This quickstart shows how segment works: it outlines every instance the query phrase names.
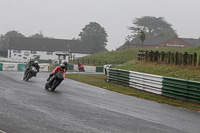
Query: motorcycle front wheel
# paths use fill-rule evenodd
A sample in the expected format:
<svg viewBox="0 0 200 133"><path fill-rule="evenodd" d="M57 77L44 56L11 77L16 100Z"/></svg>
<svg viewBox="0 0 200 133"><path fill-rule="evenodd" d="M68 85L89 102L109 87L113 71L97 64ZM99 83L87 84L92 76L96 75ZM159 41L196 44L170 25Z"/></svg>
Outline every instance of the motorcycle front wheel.
<svg viewBox="0 0 200 133"><path fill-rule="evenodd" d="M49 87L50 86L48 82L45 84L45 89L47 90Z"/></svg>
<svg viewBox="0 0 200 133"><path fill-rule="evenodd" d="M25 81L28 81L31 77L31 73L29 72L28 71Z"/></svg>

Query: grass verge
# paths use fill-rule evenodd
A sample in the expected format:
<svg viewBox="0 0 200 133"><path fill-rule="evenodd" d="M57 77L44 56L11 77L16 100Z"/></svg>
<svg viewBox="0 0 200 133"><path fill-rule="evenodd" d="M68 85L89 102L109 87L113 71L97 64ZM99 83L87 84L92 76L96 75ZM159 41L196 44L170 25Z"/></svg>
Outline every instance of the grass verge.
<svg viewBox="0 0 200 133"><path fill-rule="evenodd" d="M181 107L193 110L200 111L200 104L198 104L181 100L179 100L163 96L150 93L132 88L109 82L106 81L106 76L104 75L100 75L82 74L67 74L66 77L70 79L85 83L99 87L112 91L120 93L127 95L134 96L141 98L142 98L155 101L161 103L163 103L179 107Z"/></svg>
<svg viewBox="0 0 200 133"><path fill-rule="evenodd" d="M127 70L134 71L151 74L156 75L164 76L169 77L178 78L186 80L200 81L200 67L188 66L178 65L166 64L159 62L150 62L144 61L132 60L128 62L121 65L111 66L118 69L122 69Z"/></svg>

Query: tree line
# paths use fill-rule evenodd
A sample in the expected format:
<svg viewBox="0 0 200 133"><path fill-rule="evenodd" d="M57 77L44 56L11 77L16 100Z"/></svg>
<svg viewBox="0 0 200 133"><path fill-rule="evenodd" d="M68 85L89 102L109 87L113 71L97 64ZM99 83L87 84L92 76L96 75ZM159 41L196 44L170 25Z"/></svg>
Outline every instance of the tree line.
<svg viewBox="0 0 200 133"><path fill-rule="evenodd" d="M107 45L107 36L108 36L104 28L99 24L95 22L91 22L83 28L79 35L81 37L76 39L77 40L79 40L86 44L91 50L90 52L92 53L96 53L105 52L108 50L105 48ZM5 51L9 50L8 49L8 41L10 37L24 37L26 36L17 31L13 30L8 32L4 35L1 35L0 38L0 50ZM47 37L41 32L40 32L30 36L28 37L33 38L46 38L55 39L52 37Z"/></svg>
<svg viewBox="0 0 200 133"><path fill-rule="evenodd" d="M172 25L165 20L164 17L158 17L148 16L144 16L140 18L135 18L133 21L133 26L128 27L129 31L130 29L133 34L132 35L128 35L125 39L125 45L129 45L132 39L139 38L141 38L140 39L142 43L139 45L143 45L143 41L144 42L146 37L178 37L178 33L177 35L176 30L173 29Z"/></svg>
<svg viewBox="0 0 200 133"><path fill-rule="evenodd" d="M0 50L3 51L7 51L8 47L8 42L10 37L24 37L26 36L21 33L17 31L13 30L12 31L8 31L5 35L1 35L0 38ZM54 38L52 37L45 37L43 33L41 31L38 33L34 34L28 37L33 38Z"/></svg>
<svg viewBox="0 0 200 133"><path fill-rule="evenodd" d="M163 17L158 17L158 18L151 16L144 16L140 18L135 18L133 21L133 26L128 27L128 30L131 30L133 34L126 37L125 36L125 40L124 45L129 45L132 39L139 37L142 41L142 45L148 35L148 37L176 37L178 36L175 30L173 29L171 24L166 21ZM108 36L106 31L105 28L96 22L90 22L89 24L85 25L85 26L79 34L79 38L75 39L81 41L87 45L92 50L91 53L99 53L108 51L106 48L108 40L107 39ZM4 35L0 35L0 50L2 50L7 51L8 47L8 41L9 37L24 37L26 36L17 31L13 30L8 32ZM32 35L28 37L37 38L52 38L53 40L53 37L47 37L41 32Z"/></svg>

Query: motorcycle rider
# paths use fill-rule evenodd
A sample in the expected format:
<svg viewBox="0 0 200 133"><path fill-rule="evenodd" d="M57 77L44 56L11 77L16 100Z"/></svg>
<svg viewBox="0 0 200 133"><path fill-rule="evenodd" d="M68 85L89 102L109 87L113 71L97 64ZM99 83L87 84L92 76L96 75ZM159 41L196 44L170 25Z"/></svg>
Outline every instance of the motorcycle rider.
<svg viewBox="0 0 200 133"><path fill-rule="evenodd" d="M65 60L63 63L65 66L65 70L66 72L68 68L68 64Z"/></svg>
<svg viewBox="0 0 200 133"><path fill-rule="evenodd" d="M79 63L78 64L78 70L81 71L81 69L84 73L85 72L84 67L84 65Z"/></svg>
<svg viewBox="0 0 200 133"><path fill-rule="evenodd" d="M65 65L63 63L59 65L53 69L51 74L50 74L48 79L46 80L50 82L52 81L49 81L51 77L57 73L58 71L62 71L63 73L64 78L63 79L64 81L65 75L65 71L66 73L65 69Z"/></svg>
<svg viewBox="0 0 200 133"><path fill-rule="evenodd" d="M36 61L30 60L25 67L24 76L23 80L24 79L25 79L27 73L31 66L33 66L37 69L37 73L34 75L36 76L39 71L40 67L38 64L38 61Z"/></svg>
<svg viewBox="0 0 200 133"><path fill-rule="evenodd" d="M81 64L79 62L78 64L78 68L79 68Z"/></svg>

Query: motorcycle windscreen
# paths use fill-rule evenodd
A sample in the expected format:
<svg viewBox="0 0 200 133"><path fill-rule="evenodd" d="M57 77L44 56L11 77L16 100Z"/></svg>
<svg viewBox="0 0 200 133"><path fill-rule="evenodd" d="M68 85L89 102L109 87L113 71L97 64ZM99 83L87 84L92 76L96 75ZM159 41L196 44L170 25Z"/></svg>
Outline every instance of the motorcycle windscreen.
<svg viewBox="0 0 200 133"><path fill-rule="evenodd" d="M36 67L32 66L31 65L30 70L31 70L35 72L37 72L37 71Z"/></svg>

